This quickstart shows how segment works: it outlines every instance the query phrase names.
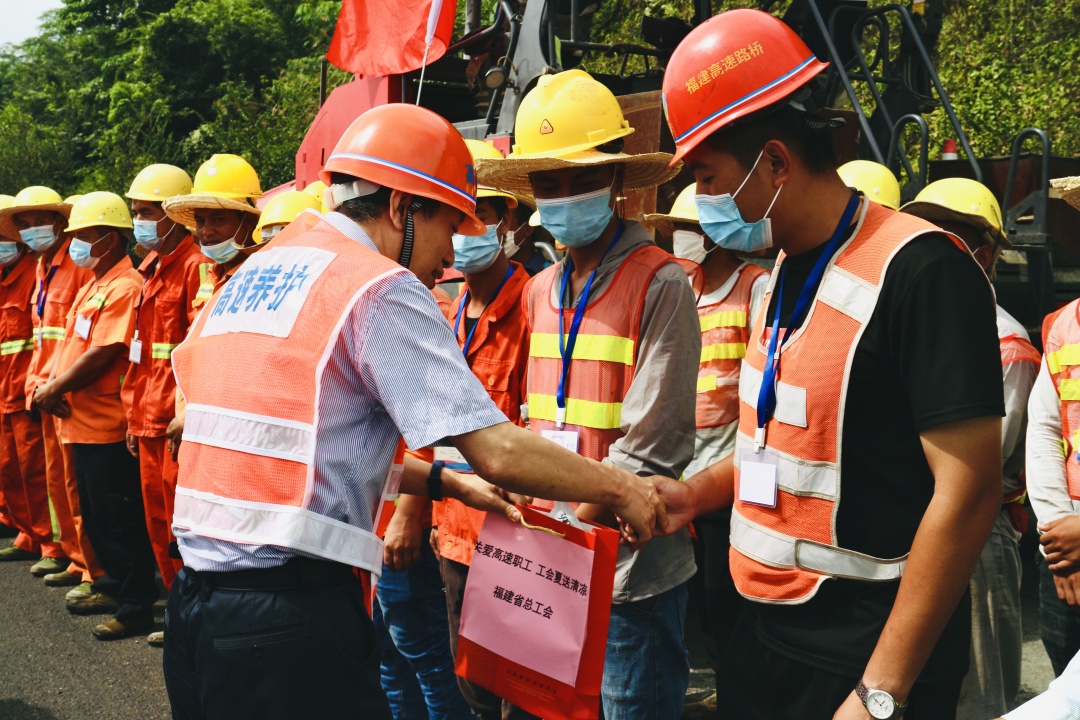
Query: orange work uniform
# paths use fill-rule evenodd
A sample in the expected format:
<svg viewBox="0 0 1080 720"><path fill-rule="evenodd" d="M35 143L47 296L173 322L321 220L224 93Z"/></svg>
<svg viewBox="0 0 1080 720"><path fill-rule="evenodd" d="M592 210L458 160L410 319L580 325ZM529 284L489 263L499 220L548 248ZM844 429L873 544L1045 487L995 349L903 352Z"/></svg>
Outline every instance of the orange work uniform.
<svg viewBox="0 0 1080 720"><path fill-rule="evenodd" d="M190 324L191 308L200 286L209 274L211 262L201 253L191 236L186 236L170 254L162 256L153 251L145 258L138 270L143 279L141 294L136 307L136 328L129 357L131 361L121 391L127 422L127 433L137 439L144 510L148 534L165 587L169 589L183 562L169 556L169 546L172 541L171 522L178 467L167 447L166 428L175 415L176 385L171 362L172 351L186 336Z"/></svg>
<svg viewBox="0 0 1080 720"><path fill-rule="evenodd" d="M239 265L226 270L220 264L212 263L208 267L201 266L200 284L191 305L190 321L192 321L206 302L210 300L213 296L235 273ZM197 251L200 246L196 245Z"/></svg>
<svg viewBox="0 0 1080 720"><path fill-rule="evenodd" d="M19 531L14 541L15 547L47 557L59 558L64 557L60 544L54 540L48 498L41 421L32 419L26 408L26 380L34 349L34 326L30 309L35 281L35 260L25 253L13 263L3 268L0 284L0 484L9 519Z"/></svg>
<svg viewBox="0 0 1080 720"><path fill-rule="evenodd" d="M35 390L50 380L64 335L67 317L79 289L93 279L93 273L74 264L68 254L69 238L61 238L51 258L39 257L36 268L36 283L31 304L35 345L26 378L26 397L29 410ZM59 437L59 417L42 415L42 428L47 486L59 531L62 553L72 561L68 568L69 573L79 575L87 582L103 574L83 527L77 486L71 450L62 444Z"/></svg>
<svg viewBox="0 0 1080 720"><path fill-rule="evenodd" d="M526 370L528 365L529 333L527 318L521 302L523 291L530 277L521 265L511 262L512 273L498 293L478 318L470 341L464 311L460 322L456 321L462 301L468 302L466 291L459 296L451 307L448 317L457 334L458 343L464 350L469 339L465 360L499 409L515 424L523 425L520 409L526 398ZM459 501L449 498L436 504L435 522L439 529L439 552L444 558L466 565L470 564L485 513L468 507Z"/></svg>

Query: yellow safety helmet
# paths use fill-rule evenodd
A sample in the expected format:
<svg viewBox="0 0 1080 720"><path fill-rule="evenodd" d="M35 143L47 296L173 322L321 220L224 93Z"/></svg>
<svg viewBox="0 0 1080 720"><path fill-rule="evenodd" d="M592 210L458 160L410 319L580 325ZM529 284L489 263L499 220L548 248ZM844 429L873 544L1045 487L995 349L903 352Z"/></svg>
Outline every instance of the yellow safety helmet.
<svg viewBox="0 0 1080 720"><path fill-rule="evenodd" d="M292 190L282 192L273 196L267 200L264 206L258 223L252 235L255 245L260 245L271 239L274 235L264 236L262 230L270 226L284 226L296 219L300 213L307 209L320 210L322 205L321 199L317 199L306 192Z"/></svg>
<svg viewBox="0 0 1080 720"><path fill-rule="evenodd" d="M991 191L983 184L969 178L947 178L928 184L913 200L901 209L905 212L935 222L958 222L972 226L981 231L986 244L995 250L1011 246L1004 233L1002 215L999 203Z"/></svg>
<svg viewBox="0 0 1080 720"><path fill-rule="evenodd" d="M161 202L172 196L189 194L193 186L190 176L181 168L168 164L152 164L140 171L134 179L126 195L130 199L155 202Z"/></svg>
<svg viewBox="0 0 1080 720"><path fill-rule="evenodd" d="M676 223L698 224L699 218L695 202L696 188L696 183L688 186L681 191L667 214L648 214L644 216L645 221L655 229L669 236L673 231Z"/></svg>
<svg viewBox="0 0 1080 720"><path fill-rule="evenodd" d="M894 210L899 209L901 198L899 181L888 167L875 162L863 160L855 160L838 167L838 173L846 185L860 191L871 200Z"/></svg>
<svg viewBox="0 0 1080 720"><path fill-rule="evenodd" d="M65 230L71 232L90 227L103 226L132 230L133 226L132 220L128 206L124 199L114 193L97 191L85 194L72 206L68 225Z"/></svg>
<svg viewBox="0 0 1080 720"><path fill-rule="evenodd" d="M15 197L10 195L0 194L0 210L12 207L15 203Z"/></svg>
<svg viewBox="0 0 1080 720"><path fill-rule="evenodd" d="M474 160L482 158L499 160L503 159L502 154L490 144L479 140L466 138L465 142ZM490 187L478 186L476 194L477 199L488 197L501 197L505 199L509 208L517 207L518 201L513 194L496 190Z"/></svg>
<svg viewBox="0 0 1080 720"><path fill-rule="evenodd" d="M320 204L320 210L324 215L329 211L324 198L324 193L327 187L321 180L317 180L305 186L302 192L318 200Z"/></svg>
<svg viewBox="0 0 1080 720"><path fill-rule="evenodd" d="M163 204L163 209L172 220L190 228L195 227L194 213L196 208L233 210L257 215L261 212L254 204L254 199L262 196L259 178L253 167L242 157L230 154L215 154L200 166L196 174L190 193L167 198Z"/></svg>
<svg viewBox="0 0 1080 720"><path fill-rule="evenodd" d="M65 198L63 202L68 205L74 206L73 205L84 196L81 194L75 194Z"/></svg>
<svg viewBox="0 0 1080 720"><path fill-rule="evenodd" d="M14 215L24 211L39 210L55 212L66 218L70 215L71 205L66 203L57 192L47 187L41 186L30 186L22 190L15 196L13 205L0 209L0 236L15 238L20 237L19 231L13 220Z"/></svg>

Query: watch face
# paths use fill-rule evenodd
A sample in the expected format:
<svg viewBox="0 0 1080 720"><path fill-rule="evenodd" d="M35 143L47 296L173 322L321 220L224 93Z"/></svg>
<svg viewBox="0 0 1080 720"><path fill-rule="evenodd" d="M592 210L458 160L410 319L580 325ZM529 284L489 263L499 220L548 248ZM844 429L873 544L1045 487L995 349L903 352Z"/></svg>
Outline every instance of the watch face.
<svg viewBox="0 0 1080 720"><path fill-rule="evenodd" d="M895 703L891 695L883 691L877 690L873 690L868 693L865 703L865 706L870 715L877 720L888 720L892 718L895 707Z"/></svg>

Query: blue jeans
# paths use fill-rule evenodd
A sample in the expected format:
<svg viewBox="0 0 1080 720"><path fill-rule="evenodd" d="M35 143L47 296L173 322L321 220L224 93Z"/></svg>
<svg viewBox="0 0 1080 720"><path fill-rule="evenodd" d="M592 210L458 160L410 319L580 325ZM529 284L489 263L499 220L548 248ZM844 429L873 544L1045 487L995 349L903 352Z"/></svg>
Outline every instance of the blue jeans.
<svg viewBox="0 0 1080 720"><path fill-rule="evenodd" d="M1040 635L1056 676L1060 676L1072 658L1080 649L1080 613L1058 598L1052 575L1045 561L1040 561Z"/></svg>
<svg viewBox="0 0 1080 720"><path fill-rule="evenodd" d="M688 594L687 582L671 590L641 601L612 605L604 673L601 690L604 720L676 720L681 717L689 678L689 662L684 640L684 627Z"/></svg>
<svg viewBox="0 0 1080 720"><path fill-rule="evenodd" d="M373 619L381 651L381 679L395 720L416 720L471 719L471 712L458 687L450 645L446 603L437 559L428 543L426 530L421 547L421 560L419 565L409 571L393 572L384 567L377 584L376 600L373 604Z"/></svg>

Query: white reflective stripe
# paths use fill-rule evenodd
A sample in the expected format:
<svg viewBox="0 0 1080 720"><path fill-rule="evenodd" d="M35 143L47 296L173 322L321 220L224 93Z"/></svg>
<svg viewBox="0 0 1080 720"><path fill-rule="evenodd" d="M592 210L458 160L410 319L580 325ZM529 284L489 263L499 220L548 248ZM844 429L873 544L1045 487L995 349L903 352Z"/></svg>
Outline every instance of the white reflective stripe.
<svg viewBox="0 0 1080 720"><path fill-rule="evenodd" d="M742 554L763 564L782 569L800 569L833 577L870 581L891 581L901 578L906 562L906 555L901 558L886 560L804 539L798 539L770 530L747 519L733 509L730 537L731 545Z"/></svg>
<svg viewBox="0 0 1080 720"><path fill-rule="evenodd" d="M807 427L806 406L806 389L785 383L780 381L777 385L777 405L773 416L775 420L786 424L803 428ZM744 361L741 366L739 388L739 398L753 408L757 407L759 391L764 374Z"/></svg>
<svg viewBox="0 0 1080 720"><path fill-rule="evenodd" d="M801 496L811 496L835 502L838 495L836 466L831 463L806 461L766 445L761 452L762 457L768 458L767 462L775 462L777 469L777 480L779 488L788 493ZM739 432L736 442L735 466L739 465L742 448L750 449L754 447L753 439Z"/></svg>
<svg viewBox="0 0 1080 720"><path fill-rule="evenodd" d="M183 440L205 445L308 464L314 461L314 425L199 404L188 405Z"/></svg>
<svg viewBox="0 0 1080 720"><path fill-rule="evenodd" d="M848 272L832 266L826 273L821 283L817 298L861 323L867 322L872 314L877 300L877 289Z"/></svg>
<svg viewBox="0 0 1080 720"><path fill-rule="evenodd" d="M223 498L213 494L177 487L173 519L174 526L207 537L239 543L278 546L364 569L378 575L381 571L383 555L383 542L371 532L301 508Z"/></svg>

